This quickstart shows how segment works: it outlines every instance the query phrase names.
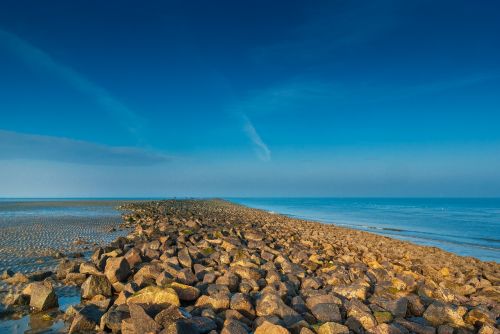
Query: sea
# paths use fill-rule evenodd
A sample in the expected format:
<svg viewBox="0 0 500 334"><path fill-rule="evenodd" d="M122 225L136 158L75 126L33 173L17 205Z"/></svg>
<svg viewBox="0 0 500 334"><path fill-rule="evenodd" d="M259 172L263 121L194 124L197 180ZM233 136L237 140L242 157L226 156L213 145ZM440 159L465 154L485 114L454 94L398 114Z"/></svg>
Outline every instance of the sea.
<svg viewBox="0 0 500 334"><path fill-rule="evenodd" d="M365 231L411 242L417 244L437 247L462 256L470 256L485 261L500 262L500 198L228 198L230 201L251 207L302 219L311 220Z"/></svg>

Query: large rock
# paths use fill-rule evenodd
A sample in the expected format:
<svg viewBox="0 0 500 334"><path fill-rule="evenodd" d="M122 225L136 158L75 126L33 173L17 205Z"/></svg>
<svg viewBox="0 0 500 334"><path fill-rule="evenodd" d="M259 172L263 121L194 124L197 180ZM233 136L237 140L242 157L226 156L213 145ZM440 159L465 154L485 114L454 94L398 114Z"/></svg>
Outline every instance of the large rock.
<svg viewBox="0 0 500 334"><path fill-rule="evenodd" d="M58 306L58 300L52 284L46 281L42 282L38 282L30 284L31 288L30 301L30 307L38 311L42 311L50 309Z"/></svg>
<svg viewBox="0 0 500 334"><path fill-rule="evenodd" d="M58 279L64 279L68 273L73 273L78 271L80 264L74 261L68 260L62 260L58 266L57 268L56 275Z"/></svg>
<svg viewBox="0 0 500 334"><path fill-rule="evenodd" d="M248 334L248 331L243 323L237 320L233 319L226 319L225 323L224 321L224 326L220 333L223 334Z"/></svg>
<svg viewBox="0 0 500 334"><path fill-rule="evenodd" d="M260 279L261 277L261 273L257 269L250 267L246 267L238 265L231 268L231 271L238 276L243 279L256 280L256 281Z"/></svg>
<svg viewBox="0 0 500 334"><path fill-rule="evenodd" d="M329 303L324 303L320 304L317 304L313 306L311 310L316 319L320 322L340 322L342 318L340 312L339 306L335 304Z"/></svg>
<svg viewBox="0 0 500 334"><path fill-rule="evenodd" d="M112 297L112 286L107 277L102 275L90 275L86 280L81 287L81 295L83 299L90 299L95 296L102 295L108 297Z"/></svg>
<svg viewBox="0 0 500 334"><path fill-rule="evenodd" d="M279 325L273 324L267 321L264 321L261 325L257 327L254 333L255 334L289 334L290 332L285 328Z"/></svg>
<svg viewBox="0 0 500 334"><path fill-rule="evenodd" d="M349 328L341 324L332 322L326 322L319 327L317 331L318 334L349 334Z"/></svg>
<svg viewBox="0 0 500 334"><path fill-rule="evenodd" d="M100 330L110 330L114 333L118 333L121 331L122 321L125 319L130 318L130 314L129 309L127 305L114 305L100 318Z"/></svg>
<svg viewBox="0 0 500 334"><path fill-rule="evenodd" d="M200 292L198 288L183 284L175 282L172 283L168 285L168 286L175 290L180 300L185 301L192 301L196 300L199 296Z"/></svg>
<svg viewBox="0 0 500 334"><path fill-rule="evenodd" d="M154 318L155 322L166 329L172 327L176 327L178 326L173 326L178 320L190 318L192 316L183 309L173 305L171 305L159 312Z"/></svg>
<svg viewBox="0 0 500 334"><path fill-rule="evenodd" d="M127 304L152 304L171 305L180 306L180 301L178 296L175 290L167 287L165 288L154 286L149 286L135 293L127 299Z"/></svg>
<svg viewBox="0 0 500 334"><path fill-rule="evenodd" d="M118 257L114 258L108 258L106 262L105 273L106 276L112 284L113 283L123 281L129 276L131 272L129 264L124 257Z"/></svg>
<svg viewBox="0 0 500 334"><path fill-rule="evenodd" d="M303 319L297 312L290 307L286 305L280 297L272 293L265 293L257 300L256 307L256 312L257 316L270 316L275 315L280 317L287 325L291 325Z"/></svg>
<svg viewBox="0 0 500 334"><path fill-rule="evenodd" d="M69 330L69 333L83 333L94 332L96 329L104 312L94 305L90 304L85 306L80 310L78 311L74 317Z"/></svg>
<svg viewBox="0 0 500 334"><path fill-rule="evenodd" d="M242 293L235 293L231 298L230 304L230 308L239 312L249 319L254 319L255 317L255 311L252 304L250 297Z"/></svg>
<svg viewBox="0 0 500 334"><path fill-rule="evenodd" d="M149 316L141 305L135 304L131 303L133 304L129 304L130 320L137 334L142 333L155 333L161 330L161 326L153 319Z"/></svg>
<svg viewBox="0 0 500 334"><path fill-rule="evenodd" d="M462 317L466 313L466 309L461 307L457 307L452 305L448 305L440 302L434 302L427 308L423 315L423 316L429 323L435 327L440 326L438 325L448 324L454 327L462 327L466 325Z"/></svg>
<svg viewBox="0 0 500 334"><path fill-rule="evenodd" d="M192 260L189 254L188 247L184 248L179 251L177 256L180 264L185 267L191 269L192 265Z"/></svg>

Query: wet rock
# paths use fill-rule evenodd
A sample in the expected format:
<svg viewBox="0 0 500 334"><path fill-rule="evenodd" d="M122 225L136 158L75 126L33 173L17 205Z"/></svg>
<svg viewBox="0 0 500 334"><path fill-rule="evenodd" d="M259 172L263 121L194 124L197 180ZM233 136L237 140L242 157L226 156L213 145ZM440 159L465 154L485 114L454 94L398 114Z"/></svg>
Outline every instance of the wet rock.
<svg viewBox="0 0 500 334"><path fill-rule="evenodd" d="M102 274L99 270L96 265L90 262L85 262L81 264L79 268L79 272L83 274L95 275L99 275Z"/></svg>
<svg viewBox="0 0 500 334"><path fill-rule="evenodd" d="M12 270L8 269L6 270L4 270L0 276L0 279L3 280L7 279L13 276L14 274L14 272Z"/></svg>
<svg viewBox="0 0 500 334"><path fill-rule="evenodd" d="M94 305L88 305L77 311L70 326L69 333L84 333L91 332L95 331L97 327L104 312Z"/></svg>
<svg viewBox="0 0 500 334"><path fill-rule="evenodd" d="M29 280L27 276L24 274L19 272L17 273L16 273L10 277L4 279L5 284L6 283L15 285L29 282Z"/></svg>
<svg viewBox="0 0 500 334"><path fill-rule="evenodd" d="M44 311L58 306L58 300L54 289L51 283L46 281L42 282L38 282L30 284L31 289L30 300L30 306L37 311Z"/></svg>
<svg viewBox="0 0 500 334"><path fill-rule="evenodd" d="M37 271L27 275L29 281L42 281L49 277L53 275L53 272L51 271Z"/></svg>
<svg viewBox="0 0 500 334"><path fill-rule="evenodd" d="M112 286L106 276L102 275L90 275L86 280L81 287L81 295L83 299L89 299L93 297L98 295L102 295L108 297L112 296Z"/></svg>
<svg viewBox="0 0 500 334"><path fill-rule="evenodd" d="M58 279L64 279L68 273L73 273L78 272L79 268L79 263L69 260L62 260L58 266L57 268L56 275Z"/></svg>

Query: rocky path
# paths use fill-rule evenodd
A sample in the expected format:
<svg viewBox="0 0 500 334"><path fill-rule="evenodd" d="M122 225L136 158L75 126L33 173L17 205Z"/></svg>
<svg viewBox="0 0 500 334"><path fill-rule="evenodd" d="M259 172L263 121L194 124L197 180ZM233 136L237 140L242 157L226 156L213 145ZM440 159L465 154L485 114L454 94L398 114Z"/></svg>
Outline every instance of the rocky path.
<svg viewBox="0 0 500 334"><path fill-rule="evenodd" d="M117 239L107 247L97 249L90 260L62 260L56 273L48 272L37 277L23 277L19 274L4 273L3 278L12 284L24 282L23 289L8 295L4 301L4 312L30 308L33 313L53 309L59 304L53 286L58 282L69 285L81 285L81 304L72 306L61 316L67 324L65 330L74 333L100 332L127 333L168 333L275 334L386 333L453 334L479 332L483 334L499 333L498 327L500 307L500 265L457 256L434 248L420 246L364 232L284 217L217 200L183 200L128 204L126 208L132 212L124 216L124 224L135 229L129 236Z"/></svg>

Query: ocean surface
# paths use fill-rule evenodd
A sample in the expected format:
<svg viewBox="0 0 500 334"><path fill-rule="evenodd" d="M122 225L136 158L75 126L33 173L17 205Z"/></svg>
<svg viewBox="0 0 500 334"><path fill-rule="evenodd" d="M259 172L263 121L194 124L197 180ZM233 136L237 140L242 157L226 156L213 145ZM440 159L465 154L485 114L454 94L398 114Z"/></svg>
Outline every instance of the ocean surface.
<svg viewBox="0 0 500 334"><path fill-rule="evenodd" d="M388 198L379 199L369 198L228 198L228 200L251 207L282 214L293 217L323 222L366 231L412 242L418 244L437 247L464 256L471 256L486 261L493 261L500 262L500 198L481 199L451 198L416 198L412 199Z"/></svg>

